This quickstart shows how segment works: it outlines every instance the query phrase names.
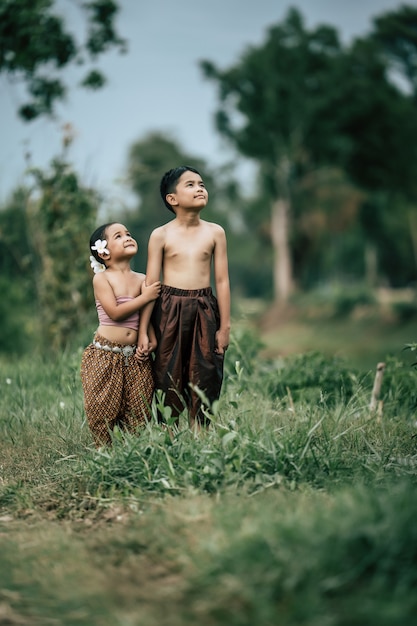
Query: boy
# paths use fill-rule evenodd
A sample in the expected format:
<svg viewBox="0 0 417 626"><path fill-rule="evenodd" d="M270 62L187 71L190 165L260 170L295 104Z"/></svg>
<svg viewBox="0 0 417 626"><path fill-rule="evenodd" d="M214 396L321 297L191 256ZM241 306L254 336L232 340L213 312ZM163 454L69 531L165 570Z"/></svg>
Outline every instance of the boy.
<svg viewBox="0 0 417 626"><path fill-rule="evenodd" d="M224 355L229 343L230 323L230 291L228 269L226 236L223 228L219 225L202 220L199 215L208 202L208 192L198 171L188 166L180 166L166 172L161 180L160 191L165 205L176 215L173 220L153 231L149 239L146 284L150 285L162 277L161 296L142 312L139 333L139 350L145 354L150 350L147 329L151 314L157 342L153 365L156 387L165 393L165 404L171 407L173 416L177 417L187 407L191 427L209 423L203 414L201 400L192 387L197 386L205 395L211 404L219 397L222 383ZM210 288L212 263L214 271L216 298Z"/></svg>

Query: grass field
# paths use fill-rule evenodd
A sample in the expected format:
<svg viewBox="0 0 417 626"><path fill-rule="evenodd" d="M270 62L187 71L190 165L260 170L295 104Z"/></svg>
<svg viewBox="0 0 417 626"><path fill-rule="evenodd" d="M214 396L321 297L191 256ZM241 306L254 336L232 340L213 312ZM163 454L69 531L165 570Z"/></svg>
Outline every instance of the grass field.
<svg viewBox="0 0 417 626"><path fill-rule="evenodd" d="M112 449L95 451L83 416L79 369L81 347L54 360L38 357L0 361L0 625L154 626L211 625L264 626L410 626L417 616L417 500L415 496L417 463L416 376L410 353L401 352L403 342L414 341L412 327L393 330L391 348L400 342L397 354L357 346L358 363L384 360L387 364L377 412L368 408L374 373L344 360L334 347L344 327L344 344L352 349L355 341L339 320L336 325L306 332L307 343L295 326L281 324L278 333L259 335L244 323L235 324L221 400L213 409L213 425L207 433L190 433L184 418L173 439L153 420L138 438L116 432ZM388 341L385 331L379 335L374 327L374 347ZM270 355L260 345L268 337Z"/></svg>
<svg viewBox="0 0 417 626"><path fill-rule="evenodd" d="M414 342L417 337L417 308L412 307L406 308L402 316L393 308L369 307L359 307L349 315L335 315L334 310L321 306L313 305L307 300L287 309L283 312L273 308L265 309L265 304L254 302L241 302L239 309L239 319L243 318L253 325L262 340L263 346L261 354L264 358L272 358L314 351L319 351L329 357L336 356L348 362L354 367L361 370L374 369L379 361L384 361L388 355L401 359L408 359L403 349L406 345Z"/></svg>

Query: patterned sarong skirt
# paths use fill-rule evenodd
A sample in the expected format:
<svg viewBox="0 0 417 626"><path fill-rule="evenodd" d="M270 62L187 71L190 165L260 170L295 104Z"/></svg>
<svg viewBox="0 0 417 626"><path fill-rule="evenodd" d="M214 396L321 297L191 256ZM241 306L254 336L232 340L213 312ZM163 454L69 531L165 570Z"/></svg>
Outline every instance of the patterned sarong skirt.
<svg viewBox="0 0 417 626"><path fill-rule="evenodd" d="M81 379L84 396L84 407L90 430L96 446L111 445L111 433L116 425L122 430L134 433L150 419L150 409L154 388L154 383L150 358L142 362L134 356L134 346L129 347L109 341L100 335L96 334L92 343L86 347L83 353L81 364Z"/></svg>

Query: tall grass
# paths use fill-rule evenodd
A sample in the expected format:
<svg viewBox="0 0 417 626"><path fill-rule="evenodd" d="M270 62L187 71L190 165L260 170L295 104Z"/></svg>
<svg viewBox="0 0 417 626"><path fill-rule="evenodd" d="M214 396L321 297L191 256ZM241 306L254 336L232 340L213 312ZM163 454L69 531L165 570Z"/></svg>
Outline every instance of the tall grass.
<svg viewBox="0 0 417 626"><path fill-rule="evenodd" d="M407 364L388 359L379 411L369 411L373 376L354 371L341 360L329 359L316 352L268 362L259 360L259 341L246 330L235 332L227 357L224 387L220 401L211 408L212 426L205 432L191 432L184 417L173 435L155 421L160 396L155 397L154 417L138 437L115 431L112 448L95 450L84 418L79 371L81 351L68 352L57 360L27 359L0 362L0 617L17 624L153 625L208 624L253 625L408 625L417 610L415 595L417 550L415 482L416 470L415 372Z"/></svg>

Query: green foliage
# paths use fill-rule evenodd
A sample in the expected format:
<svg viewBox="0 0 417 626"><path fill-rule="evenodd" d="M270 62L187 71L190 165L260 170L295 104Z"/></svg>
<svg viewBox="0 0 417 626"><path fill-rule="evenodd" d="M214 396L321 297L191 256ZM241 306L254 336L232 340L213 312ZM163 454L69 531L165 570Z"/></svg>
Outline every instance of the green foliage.
<svg viewBox="0 0 417 626"><path fill-rule="evenodd" d="M230 357L234 359L234 370L230 363L221 400L212 410L213 427L201 434L190 432L185 418L181 418L180 425L171 435L167 429L157 424L158 403L162 400L156 397L153 409L153 419L138 438L115 430L112 449L92 450L65 464L67 471L62 476L59 490L85 491L97 498L112 497L117 493L129 497L138 497L142 494L180 494L192 489L202 493L259 492L272 485L308 484L315 486L348 481L357 476L366 481L382 475L408 475L415 463L411 436L415 429L410 413L416 395L410 393L415 373L394 362L389 362L381 396L387 418L382 424L368 408L372 383L369 375L361 378L337 359L326 359L320 354L307 354L283 360L278 367L258 360L259 345L256 340L251 343L250 333L241 332L231 343ZM3 365L0 379L5 412L0 417L0 428L3 442L37 440L47 426L55 450L49 460L44 459L44 470L55 472L53 463L60 457L65 458L83 441L88 442L88 431L81 432L82 400L79 378L80 352L49 363L22 363L19 367ZM42 439L42 449L47 450L48 440ZM402 465L405 458L410 458L410 465Z"/></svg>
<svg viewBox="0 0 417 626"><path fill-rule="evenodd" d="M94 313L88 247L89 236L95 227L99 201L98 194L82 185L68 163L61 157L52 162L50 171L32 170L36 182L32 189L18 188L0 212L0 267L2 271L2 287L3 297L0 309L3 332L0 342L0 350L10 354L28 352L36 348L61 349L79 335L82 329L92 328L94 321L90 314Z"/></svg>
<svg viewBox="0 0 417 626"><path fill-rule="evenodd" d="M326 358L323 354L315 352L290 356L278 363L272 363L271 367L265 373L262 379L262 384L269 395L283 399L287 398L325 406L334 406L343 401L347 402L356 394L360 394L362 381L360 375L339 358Z"/></svg>
<svg viewBox="0 0 417 626"><path fill-rule="evenodd" d="M367 408L372 380L351 378L351 395L337 392L350 376L343 362L311 354L299 360L283 360L278 372L259 358L260 344L253 332L239 327L231 342L226 383L218 406L213 407L214 421L209 431L191 432L182 417L179 429L171 434L153 420L137 437L116 430L112 448L94 450L83 414L79 369L81 348L52 360L36 357L0 360L0 548L3 566L0 572L0 597L5 614L17 623L47 624L62 615L66 624L99 626L129 623L165 626L225 624L270 626L278 620L283 626L364 624L374 626L411 623L417 607L415 598L417 550L415 484L416 480L415 419L408 396L416 375L414 369L388 360L383 389L384 412L377 415ZM281 399L269 385L275 373L298 392ZM335 401L308 401L313 384L334 391Z"/></svg>
<svg viewBox="0 0 417 626"><path fill-rule="evenodd" d="M33 249L36 250L36 260L37 270L35 275L38 301L41 312L41 337L44 347L54 350L61 349L82 329L89 318L92 302L91 273L89 269L89 258L88 245L89 237L96 224L98 205L98 198L95 192L82 186L77 176L63 159L57 159L52 162L50 172L33 170L40 198L30 202L28 218Z"/></svg>
<svg viewBox="0 0 417 626"><path fill-rule="evenodd" d="M372 291L366 285L358 284L358 285L339 287L334 290L332 297L332 302L334 306L334 313L336 316L343 317L353 312L357 307L373 305L375 304L375 297Z"/></svg>
<svg viewBox="0 0 417 626"><path fill-rule="evenodd" d="M21 284L16 282L12 282L1 276L0 279L0 292L2 296L0 300L0 323L2 330L0 337L0 353L13 354L23 354L28 352L28 348L33 347L33 333L36 332L36 322L32 317L32 327L29 322L31 313L33 317L33 302L31 311L29 304L30 300L26 296L25 292L21 288Z"/></svg>
<svg viewBox="0 0 417 626"><path fill-rule="evenodd" d="M27 228L26 209L28 198L28 191L23 188L18 188L14 192L8 202L0 211L0 288L2 295L0 302L0 320L2 331L0 338L0 352L5 352L9 354L22 353L33 347L33 336L38 332L35 300L36 292L33 279L34 269L34 257Z"/></svg>
<svg viewBox="0 0 417 626"><path fill-rule="evenodd" d="M32 281L27 279L28 274L30 274L33 266L33 254L26 216L27 204L29 196L29 190L22 187L17 187L13 192L10 198L0 210L0 265L1 273L5 278L8 277L12 280L18 280L23 287L23 291L28 290L29 300L33 297L34 291L32 285Z"/></svg>
<svg viewBox="0 0 417 626"><path fill-rule="evenodd" d="M402 78L405 79L415 95L417 94L417 64L416 60L417 42L417 9L413 6L403 5L395 11L390 11L374 18L374 24L373 35L376 41L380 44L389 64L396 72L400 72Z"/></svg>
<svg viewBox="0 0 417 626"><path fill-rule="evenodd" d="M362 487L343 491L335 502L308 496L297 503L271 501L271 494L253 504L263 511L255 522L247 504L229 513L230 536L205 549L211 554L199 569L198 575L187 590L184 600L191 614L199 616L199 624L219 623L239 626L280 623L288 626L322 624L366 624L370 626L405 624L417 608L413 590L417 581L414 561L417 555L417 540L414 519L417 512L413 496L413 484L405 482L393 488L369 491ZM204 600L199 593L199 589L204 589Z"/></svg>
<svg viewBox="0 0 417 626"><path fill-rule="evenodd" d="M252 47L247 50L236 65L222 72L208 61L202 62L201 66L206 76L218 82L221 106L217 114L217 126L220 132L232 140L241 152L260 161L271 173L269 180L276 194L283 194L285 189L279 187L279 168L284 156L290 160L289 169L293 167L298 151L302 149L308 130L314 119L314 111L329 86L328 81L334 57L340 50L337 33L332 27L320 27L310 33L306 31L301 14L297 9L290 9L283 23L270 28L265 43L257 48ZM236 126L233 114L234 109L239 110L243 123ZM328 135L323 135L323 141L328 140ZM286 71L291 67L291 72Z"/></svg>
<svg viewBox="0 0 417 626"><path fill-rule="evenodd" d="M396 415L398 403L401 402L403 413L408 419L412 419L417 407L417 394L416 379L415 364L411 364L397 358L390 356L386 360L386 368L384 374L382 390L385 404L392 407L393 415Z"/></svg>
<svg viewBox="0 0 417 626"><path fill-rule="evenodd" d="M410 233L408 217L397 210L406 198L411 213L416 196L417 123L415 113L415 97L392 80L393 69L409 82L413 90L416 82L414 25L417 11L409 6L376 18L374 32L343 47L334 28L324 25L307 30L298 9L290 9L282 22L270 28L264 41L260 46L247 48L236 63L225 70L206 60L200 64L204 75L218 86L219 103L216 119L217 129L240 153L257 161L260 177L259 194L271 210L269 233L274 252L274 299L286 301L294 283L310 285L321 278L316 275L339 268L339 274L346 274L348 267L355 277L373 282L381 277L396 285L414 281L416 273L412 242L415 238L414 232ZM361 221L361 204L368 198L373 206L381 194L389 198L386 210L379 204L375 212L377 231L366 226L366 220ZM350 234L349 251L356 261L346 263L346 249L332 242L336 223L338 231ZM372 276L365 259L370 243L377 247L376 270ZM340 181L333 181L331 187L321 174L329 169L340 172ZM285 206L288 220L278 213L276 206ZM311 179L316 179L313 197Z"/></svg>
<svg viewBox="0 0 417 626"><path fill-rule="evenodd" d="M84 42L80 44L78 35L71 33L58 11L54 0L3 0L0 6L0 72L22 81L27 89L29 101L18 109L20 115L25 121L30 121L40 116L53 114L56 103L66 97L66 87L58 73L71 63L84 64L88 55L90 61L115 46L124 51L125 43L116 33L114 23L118 8L117 3L112 0L96 0L79 4L87 26L87 35ZM91 71L82 82L84 87L100 88L104 83L104 76L96 69Z"/></svg>

